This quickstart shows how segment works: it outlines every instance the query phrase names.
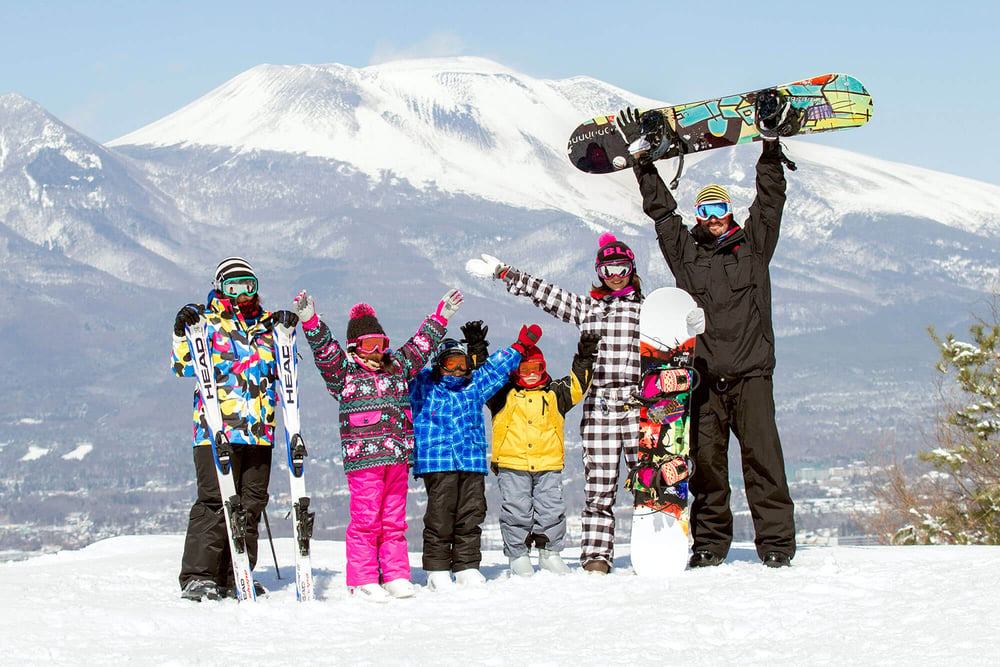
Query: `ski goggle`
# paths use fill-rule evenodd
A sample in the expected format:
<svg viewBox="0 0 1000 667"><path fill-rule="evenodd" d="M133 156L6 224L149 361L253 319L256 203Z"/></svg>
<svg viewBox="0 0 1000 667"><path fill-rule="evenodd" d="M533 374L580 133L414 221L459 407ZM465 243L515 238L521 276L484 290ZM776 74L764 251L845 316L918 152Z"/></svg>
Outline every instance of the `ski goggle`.
<svg viewBox="0 0 1000 667"><path fill-rule="evenodd" d="M731 213L732 211L730 202L722 201L707 202L697 205L696 210L696 217L700 220L707 220L712 217L720 219Z"/></svg>
<svg viewBox="0 0 1000 667"><path fill-rule="evenodd" d="M546 366L544 360L529 360L520 362L518 369L518 374L522 376L533 374L541 375L545 370Z"/></svg>
<svg viewBox="0 0 1000 667"><path fill-rule="evenodd" d="M618 263L611 263L601 264L597 266L598 273L601 277L606 278L618 277L623 278L632 274L634 268L631 262L622 262Z"/></svg>
<svg viewBox="0 0 1000 667"><path fill-rule="evenodd" d="M234 298L244 294L251 296L257 294L258 284L256 278L250 277L238 277L229 279L222 281L221 290L224 295L228 297Z"/></svg>
<svg viewBox="0 0 1000 667"><path fill-rule="evenodd" d="M440 364L443 369L454 372L467 372L469 368L467 357L463 354L454 353L445 357L440 360Z"/></svg>
<svg viewBox="0 0 1000 667"><path fill-rule="evenodd" d="M366 353L374 353L381 354L385 352L389 349L389 338L380 334L367 334L359 337L355 342L356 349L361 352Z"/></svg>

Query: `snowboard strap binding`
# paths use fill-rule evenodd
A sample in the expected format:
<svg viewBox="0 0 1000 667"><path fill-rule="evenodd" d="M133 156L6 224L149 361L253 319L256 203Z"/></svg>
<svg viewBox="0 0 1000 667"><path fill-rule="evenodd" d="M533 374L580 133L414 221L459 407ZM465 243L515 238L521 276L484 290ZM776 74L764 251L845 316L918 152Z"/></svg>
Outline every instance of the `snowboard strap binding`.
<svg viewBox="0 0 1000 667"><path fill-rule="evenodd" d="M653 109L642 112L638 120L638 138L629 145L629 151L640 164L648 164L665 156L674 148L679 159L677 171L670 184L670 189L676 189L683 170L684 152L684 146L674 131L666 121L664 114L660 110Z"/></svg>
<svg viewBox="0 0 1000 667"><path fill-rule="evenodd" d="M641 460L636 467L631 470L626 479L625 488L633 492L635 504L660 504L670 495L678 496L678 491L674 487L688 479L693 467L693 462L686 457L671 455L666 457Z"/></svg>

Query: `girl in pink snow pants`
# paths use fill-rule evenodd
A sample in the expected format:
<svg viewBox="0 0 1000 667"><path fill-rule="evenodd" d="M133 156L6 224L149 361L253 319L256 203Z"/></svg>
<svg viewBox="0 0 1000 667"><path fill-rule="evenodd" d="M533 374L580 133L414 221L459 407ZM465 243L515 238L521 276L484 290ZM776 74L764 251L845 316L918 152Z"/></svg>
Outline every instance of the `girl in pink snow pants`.
<svg viewBox="0 0 1000 667"><path fill-rule="evenodd" d="M347 326L346 351L334 339L328 326L317 317L313 300L304 290L293 300L316 363L331 395L338 400L344 465L350 493L350 522L346 532L347 584L352 594L375 603L413 595L405 534L408 467L413 463L413 433L408 384L424 366L432 352L445 335L447 322L463 299L460 293L452 289L439 304L436 313L425 319L414 336L395 351L389 349L389 341L371 306L359 303L351 309Z"/></svg>

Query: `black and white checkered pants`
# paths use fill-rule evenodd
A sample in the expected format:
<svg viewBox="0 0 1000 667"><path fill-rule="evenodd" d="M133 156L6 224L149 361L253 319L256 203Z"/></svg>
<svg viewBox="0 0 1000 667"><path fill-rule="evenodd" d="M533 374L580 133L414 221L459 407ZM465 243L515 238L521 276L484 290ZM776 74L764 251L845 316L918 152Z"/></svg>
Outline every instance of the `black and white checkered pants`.
<svg viewBox="0 0 1000 667"><path fill-rule="evenodd" d="M624 411L623 405L630 395L630 388L597 389L584 398L581 426L585 480L585 505L582 517L581 564L597 559L611 566L614 558L614 536L615 524L614 507L618 485L620 463L623 455L627 471L636 464L639 435L639 414L637 410Z"/></svg>

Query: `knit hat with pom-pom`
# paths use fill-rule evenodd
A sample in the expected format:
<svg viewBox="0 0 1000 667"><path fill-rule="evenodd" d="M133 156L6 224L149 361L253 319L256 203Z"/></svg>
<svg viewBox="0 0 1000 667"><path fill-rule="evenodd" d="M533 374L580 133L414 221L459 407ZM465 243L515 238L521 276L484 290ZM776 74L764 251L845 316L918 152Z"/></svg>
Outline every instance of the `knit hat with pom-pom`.
<svg viewBox="0 0 1000 667"><path fill-rule="evenodd" d="M360 303L353 306L350 311L346 337L349 346L354 344L361 336L372 334L386 335L376 317L375 311L372 306L365 303Z"/></svg>
<svg viewBox="0 0 1000 667"><path fill-rule="evenodd" d="M635 265L634 260L634 254L630 248L625 243L618 241L614 235L609 233L604 233L599 238L599 249L597 253L595 264L595 268L603 264L614 263L622 263L627 262L631 264L634 272Z"/></svg>

